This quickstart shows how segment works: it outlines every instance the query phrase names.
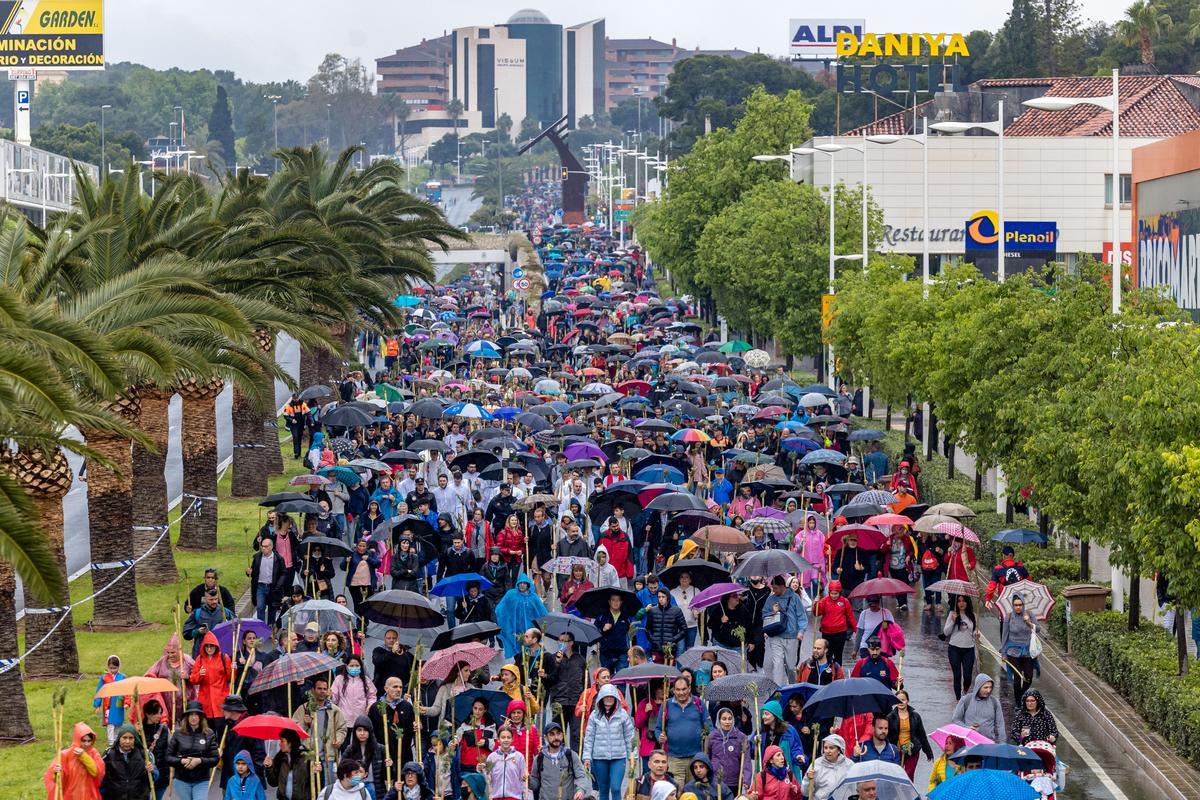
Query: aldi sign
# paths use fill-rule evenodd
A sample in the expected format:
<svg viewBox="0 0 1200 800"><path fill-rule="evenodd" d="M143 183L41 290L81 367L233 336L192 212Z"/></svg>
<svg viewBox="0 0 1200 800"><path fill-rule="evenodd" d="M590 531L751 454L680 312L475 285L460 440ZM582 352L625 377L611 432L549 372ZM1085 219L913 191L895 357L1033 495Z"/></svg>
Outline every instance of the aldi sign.
<svg viewBox="0 0 1200 800"><path fill-rule="evenodd" d="M837 58L837 34L851 34L860 38L865 30L865 19L791 19L790 24L790 52L793 60L832 60Z"/></svg>

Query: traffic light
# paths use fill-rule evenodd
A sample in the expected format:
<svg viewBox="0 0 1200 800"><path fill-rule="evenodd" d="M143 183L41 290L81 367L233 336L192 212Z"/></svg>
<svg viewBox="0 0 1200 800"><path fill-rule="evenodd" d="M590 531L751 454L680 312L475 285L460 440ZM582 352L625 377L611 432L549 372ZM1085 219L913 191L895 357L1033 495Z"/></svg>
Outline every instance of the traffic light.
<svg viewBox="0 0 1200 800"><path fill-rule="evenodd" d="M561 169L561 180L565 181L568 179L569 171L567 167L563 166Z"/></svg>

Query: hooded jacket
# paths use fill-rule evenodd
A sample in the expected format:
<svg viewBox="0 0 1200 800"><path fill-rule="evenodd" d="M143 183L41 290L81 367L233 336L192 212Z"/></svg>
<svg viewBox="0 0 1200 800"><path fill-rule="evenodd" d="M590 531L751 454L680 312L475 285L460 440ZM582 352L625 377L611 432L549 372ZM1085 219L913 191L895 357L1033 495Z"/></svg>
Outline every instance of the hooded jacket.
<svg viewBox="0 0 1200 800"><path fill-rule="evenodd" d="M846 744L840 735L830 734L822 739L822 743L831 743L837 745L840 749L837 759L831 762L820 753L811 767L814 776L811 781L805 776L802 787L807 798L810 789L810 785L815 800L828 800L832 795L835 789L841 782L853 763L845 754Z"/></svg>
<svg viewBox="0 0 1200 800"><path fill-rule="evenodd" d="M627 711L623 708L620 693L613 684L605 684L597 693L586 727L582 752L582 757L585 762L624 759L628 757L632 742L637 733L632 719ZM603 698L613 698L616 707L611 715L605 713L600 702Z"/></svg>
<svg viewBox="0 0 1200 800"><path fill-rule="evenodd" d="M523 633L535 624L537 619L546 615L548 611L539 596L533 590L533 581L526 573L519 573L515 588L507 591L496 608L497 623L501 629L501 639L506 657L513 658L520 652L520 638Z"/></svg>
<svg viewBox="0 0 1200 800"><path fill-rule="evenodd" d="M706 752L709 758L714 778L726 786L737 787L739 783L739 768L741 772L741 784L746 786L750 782L753 770L753 760L748 752L746 759L742 757L743 750L749 750L749 738L735 723L728 732L723 731L719 723L722 712L718 712L718 723L711 731L707 739Z"/></svg>
<svg viewBox="0 0 1200 800"><path fill-rule="evenodd" d="M1056 740L1059 735L1055 719L1046 706L1040 691L1030 688L1023 694L1022 701L1013 717L1010 729L1010 740L1019 745L1023 745L1031 741L1048 741L1052 735ZM1025 700L1031 697L1035 698L1037 702L1037 711L1031 714L1025 707ZM1024 729L1030 730L1028 735L1021 734Z"/></svg>
<svg viewBox="0 0 1200 800"><path fill-rule="evenodd" d="M1001 741L1004 733L1004 724L1002 707L997 694L998 686L990 676L982 672L977 675L971 692L963 694L955 709L952 721L965 727L976 727L979 733L995 741ZM986 698L979 697L979 692L984 683L993 683L991 694Z"/></svg>
<svg viewBox="0 0 1200 800"><path fill-rule="evenodd" d="M248 751L243 750L238 752L234 760L234 772L227 783L224 796L225 800L265 800L265 793L262 783L255 773L254 764ZM236 768L237 763L244 763L248 769L247 775L242 776L237 773Z"/></svg>
<svg viewBox="0 0 1200 800"><path fill-rule="evenodd" d="M406 775L411 772L418 776L418 785L420 789L420 796L421 800L433 800L434 796L433 790L428 784L423 766L418 764L414 761L404 763L400 773L400 781ZM390 791L388 796L403 797L402 793L394 791L394 789ZM377 797L383 797L383 795L377 795Z"/></svg>
<svg viewBox="0 0 1200 800"><path fill-rule="evenodd" d="M120 751L119 744L115 743L104 755L104 773L100 791L105 800L149 800L150 788L146 767L147 757L141 746L141 740L136 737L136 730L130 725L121 725L117 731L117 738L126 733L135 734L135 745L130 753L125 754Z"/></svg>
<svg viewBox="0 0 1200 800"><path fill-rule="evenodd" d="M489 778L488 783L490 793L493 798L524 798L524 779L527 768L524 756L513 747L506 752L498 749L488 755L486 761L486 766Z"/></svg>
<svg viewBox="0 0 1200 800"><path fill-rule="evenodd" d="M773 746L783 750L789 771L794 774L801 774L806 760L803 744L795 728L787 721L779 701L771 700L763 704L762 711L768 712L782 724L782 731L775 730L778 726L774 725L769 729L763 726L759 746L763 753L764 759L763 764L767 763L766 753Z"/></svg>
<svg viewBox="0 0 1200 800"><path fill-rule="evenodd" d="M764 769L753 779L750 791L758 795L757 800L801 800L803 795L799 781L793 778L789 772L785 773L785 778L781 779L772 774L770 763L775 754L782 752L777 746L769 746L764 753Z"/></svg>
<svg viewBox="0 0 1200 800"><path fill-rule="evenodd" d="M91 735L94 740L95 732L85 723L79 722L74 725L71 746L62 750L47 768L43 776L43 782L47 792L48 800L55 800L56 792L54 765L61 764L62 770L62 800L100 800L99 788L104 777L105 765L101 756L94 746L77 755L73 751L82 747L81 742L84 735Z"/></svg>
<svg viewBox="0 0 1200 800"><path fill-rule="evenodd" d="M197 698L203 705L205 716L211 719L221 716L220 706L229 693L232 676L232 666L230 658L222 653L217 639L210 628L203 638L200 653L194 660L189 680L196 688ZM209 655L204 648L211 644L217 649L215 655Z"/></svg>
<svg viewBox="0 0 1200 800"><path fill-rule="evenodd" d="M692 793L696 795L697 800L716 800L718 793L718 784L709 758L704 753L698 753L692 758L688 772L688 779L683 788L683 793ZM708 772L707 778L702 781L695 775L694 768L697 763L706 765Z"/></svg>
<svg viewBox="0 0 1200 800"><path fill-rule="evenodd" d="M525 757L527 765L541 749L541 741L538 729L530 725L531 717L526 702L520 699L512 699L508 705L506 713L509 717L508 728L513 732L513 747ZM517 709L525 712L523 721L519 727L511 721L511 716ZM522 686L518 682L518 687Z"/></svg>
<svg viewBox="0 0 1200 800"><path fill-rule="evenodd" d="M502 684L500 690L512 698L507 710L511 712L515 707L512 703L521 703L520 707L526 710L525 724L528 725L531 718L537 715L540 710L540 706L530 690L523 682L519 667L514 664L506 664L499 669L501 673L507 672L513 676L514 680L512 686L506 687ZM540 748L534 747L530 753L535 753Z"/></svg>
<svg viewBox="0 0 1200 800"><path fill-rule="evenodd" d="M372 720L365 714L356 717L353 725L348 731L340 753L341 758L351 758L363 764L369 771L369 779L375 785L376 797L381 797L387 792L383 746L376 738ZM359 742L356 735L356 729L362 727L371 732L366 742Z"/></svg>

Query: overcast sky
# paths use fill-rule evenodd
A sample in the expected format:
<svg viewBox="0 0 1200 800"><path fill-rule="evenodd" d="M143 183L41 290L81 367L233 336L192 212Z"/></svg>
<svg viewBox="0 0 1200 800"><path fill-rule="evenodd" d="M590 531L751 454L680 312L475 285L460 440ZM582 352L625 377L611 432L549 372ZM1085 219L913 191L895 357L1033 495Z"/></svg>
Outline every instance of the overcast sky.
<svg viewBox="0 0 1200 800"><path fill-rule="evenodd" d="M328 51L361 58L374 70L374 59L456 27L501 23L522 6L485 0L456 0L434 4L413 0L208 0L202 4L149 0L112 0L106 3L106 58L111 61L133 61L157 68L226 68L249 80L307 79ZM533 4L558 24L573 24L605 16L608 35L615 38L651 37L666 41L676 38L681 47L713 49L739 48L779 55L787 51L790 18L835 16L866 19L868 29L877 32L964 32L979 28L994 29L1003 23L1011 4L1006 0L950 4L942 0L846 0L836 5L837 12L813 12L814 3L803 0L655 0L589 4L564 0L537 0ZM1130 0L1079 0L1085 18L1112 21L1120 17Z"/></svg>

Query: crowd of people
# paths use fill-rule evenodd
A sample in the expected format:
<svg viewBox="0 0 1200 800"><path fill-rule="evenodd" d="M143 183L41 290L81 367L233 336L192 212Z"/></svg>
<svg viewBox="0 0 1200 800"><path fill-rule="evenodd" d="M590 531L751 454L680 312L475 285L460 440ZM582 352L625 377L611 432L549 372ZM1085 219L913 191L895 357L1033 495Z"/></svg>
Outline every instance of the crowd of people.
<svg viewBox="0 0 1200 800"><path fill-rule="evenodd" d="M47 800L205 799L219 786L224 798L371 800L662 800L875 798L880 784L912 782L923 759L932 772L910 798L994 761L971 750L994 743L1027 745L1044 756L1017 771L1047 798L1062 787L1055 720L1036 688L1038 619L1019 590L1031 576L1007 548L984 600L1002 616L1002 663L1013 675L1014 703L1002 699L998 679L978 670L977 564L968 510L925 505L916 448L887 453L884 432L851 426L862 398L848 387L800 386L744 342L724 342L698 324L687 301L662 298L643 252L622 249L602 227L544 224L545 188L534 187L515 199L539 248L551 287L538 302L505 291L501 275L482 268L456 283L397 298L408 314L403 329L359 337L361 363L335 384L298 391L283 410L295 458L308 469L288 491L262 499L266 517L247 557L248 608L240 608L226 577L211 569L190 593L184 620L153 665L127 665L173 684L175 691L96 700L102 736L83 722L46 771ZM950 687L907 686L903 666L908 615L922 615L945 645ZM883 686L884 701L831 715L822 698L865 680ZM952 692L957 703L950 718L924 720L909 692ZM126 677L115 654L97 689Z"/></svg>

